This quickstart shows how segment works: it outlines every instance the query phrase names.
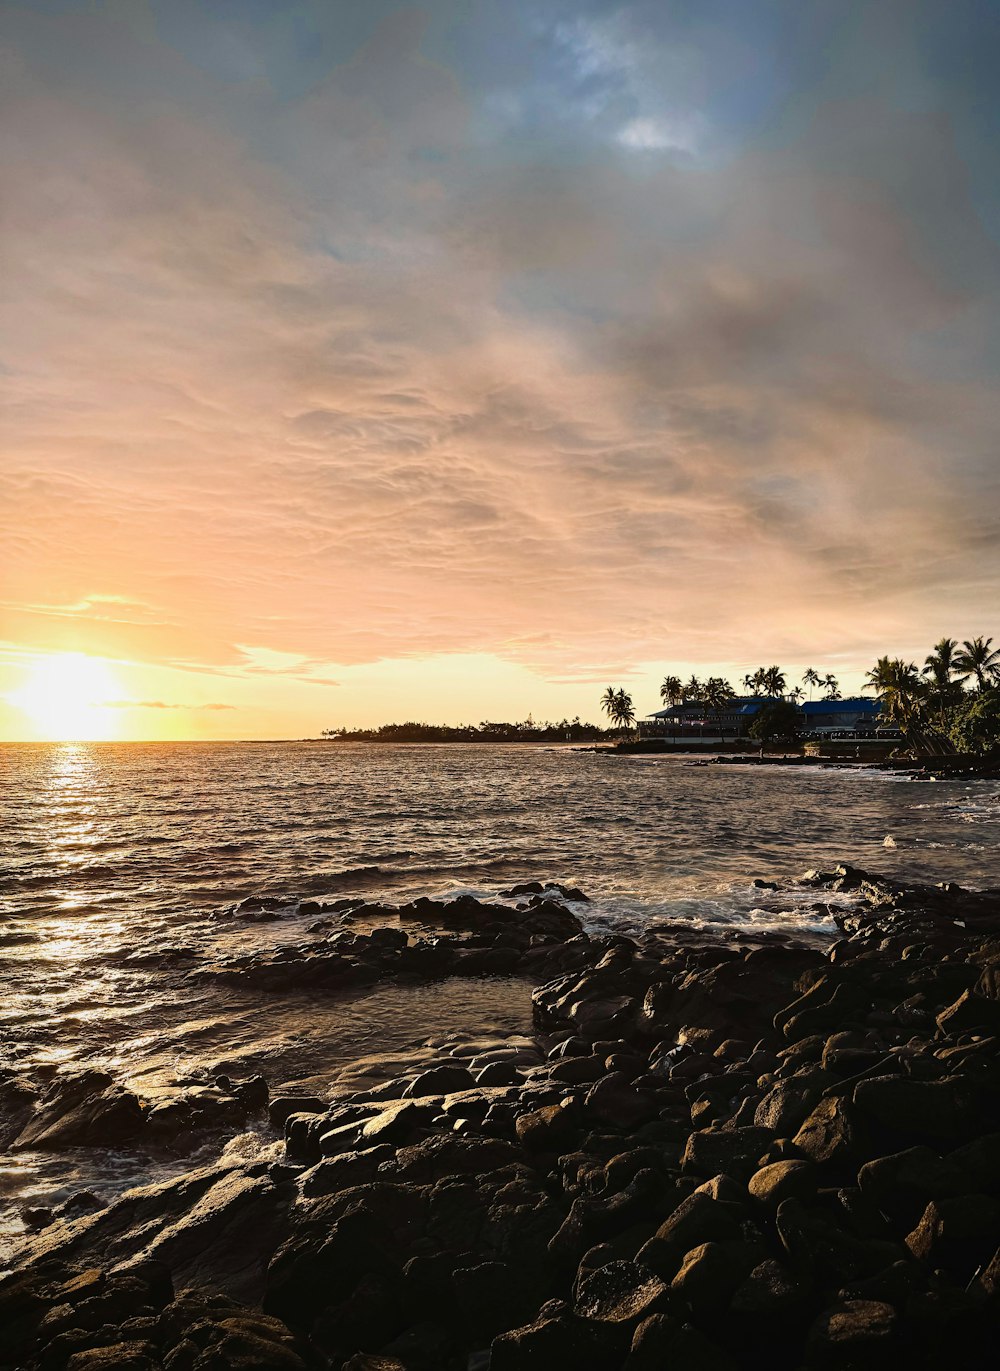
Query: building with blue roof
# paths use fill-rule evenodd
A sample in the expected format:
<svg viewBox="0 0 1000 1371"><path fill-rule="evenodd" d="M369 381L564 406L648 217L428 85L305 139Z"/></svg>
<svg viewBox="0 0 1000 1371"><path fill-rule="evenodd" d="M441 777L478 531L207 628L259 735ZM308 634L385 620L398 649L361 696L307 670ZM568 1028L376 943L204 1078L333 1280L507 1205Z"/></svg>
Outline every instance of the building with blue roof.
<svg viewBox="0 0 1000 1371"><path fill-rule="evenodd" d="M718 715L704 703L685 703L660 709L647 716L646 732L656 735L678 730L690 736L700 731L715 733L721 723L723 732L732 736L744 736L762 705L776 702L778 697L762 696L737 696ZM881 707L878 699L852 697L847 699L810 701L798 705L802 718L800 729L801 733L870 732L877 727Z"/></svg>

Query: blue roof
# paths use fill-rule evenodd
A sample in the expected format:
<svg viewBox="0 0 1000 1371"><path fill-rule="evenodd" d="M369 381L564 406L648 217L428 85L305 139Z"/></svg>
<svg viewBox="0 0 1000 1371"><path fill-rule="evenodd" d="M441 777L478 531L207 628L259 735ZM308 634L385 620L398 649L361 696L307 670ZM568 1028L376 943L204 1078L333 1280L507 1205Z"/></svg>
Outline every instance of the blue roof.
<svg viewBox="0 0 1000 1371"><path fill-rule="evenodd" d="M852 697L847 699L804 702L800 707L807 716L819 716L833 714L862 714L873 716L880 712L881 706L877 698Z"/></svg>

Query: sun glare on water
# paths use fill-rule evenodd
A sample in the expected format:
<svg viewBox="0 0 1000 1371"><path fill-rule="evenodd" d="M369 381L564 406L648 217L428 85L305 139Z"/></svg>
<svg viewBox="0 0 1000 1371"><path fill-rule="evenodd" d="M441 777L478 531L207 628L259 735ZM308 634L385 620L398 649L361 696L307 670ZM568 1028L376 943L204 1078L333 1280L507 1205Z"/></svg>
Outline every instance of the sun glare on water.
<svg viewBox="0 0 1000 1371"><path fill-rule="evenodd" d="M28 716L39 739L50 741L103 740L114 738L116 711L107 705L121 696L121 687L107 662L78 653L63 653L40 659L31 667L26 682L7 698Z"/></svg>

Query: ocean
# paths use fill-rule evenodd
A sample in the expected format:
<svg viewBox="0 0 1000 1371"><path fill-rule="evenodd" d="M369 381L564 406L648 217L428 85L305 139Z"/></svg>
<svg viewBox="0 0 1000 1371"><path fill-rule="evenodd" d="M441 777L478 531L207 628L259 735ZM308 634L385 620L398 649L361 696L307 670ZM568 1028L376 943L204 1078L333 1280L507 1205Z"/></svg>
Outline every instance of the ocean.
<svg viewBox="0 0 1000 1371"><path fill-rule="evenodd" d="M691 757L612 756L567 748L305 743L8 745L0 749L0 956L3 966L0 1084L24 1078L37 1089L57 1073L98 1066L146 1099L165 1098L180 1084L262 1072L275 1088L294 1085L328 1094L371 1061L418 1061L423 1044L457 1032L509 1037L530 1027L530 986L510 979L377 988L347 995L298 991L255 996L242 989L207 987L190 975L205 963L253 949L303 941L316 915L299 904L355 896L393 901L468 891L486 897L525 879L556 880L583 889L591 902L574 907L589 930L632 933L662 921L791 931L820 939L836 936L833 922L794 881L805 869L845 861L910 880L954 881L975 887L999 884L1000 795L995 781L928 782L868 770L697 765ZM24 1204L52 1204L85 1186L104 1198L126 1186L190 1167L193 1159L78 1150L75 1154L12 1152L0 1158L0 1237L17 1238ZM225 912L249 896L271 897L263 920L233 919ZM775 882L777 890L754 888L754 877Z"/></svg>

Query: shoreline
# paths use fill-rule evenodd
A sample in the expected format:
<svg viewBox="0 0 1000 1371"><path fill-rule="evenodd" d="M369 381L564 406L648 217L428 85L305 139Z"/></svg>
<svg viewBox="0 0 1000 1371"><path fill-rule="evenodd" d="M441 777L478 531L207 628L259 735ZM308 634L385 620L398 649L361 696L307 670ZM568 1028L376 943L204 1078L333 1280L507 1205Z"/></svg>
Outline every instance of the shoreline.
<svg viewBox="0 0 1000 1371"><path fill-rule="evenodd" d="M1000 893L909 885L843 867L801 878L840 933L826 948L799 937L655 927L635 938L584 933L576 913L584 892L533 882L512 889L515 908L472 899L350 909L367 933L342 926L297 958L258 953L212 973L255 986L266 1014L268 987L296 985L311 996L392 979L519 975L534 982L534 1032L515 1044L442 1042L425 1070L332 1099L273 1099L259 1081L247 1113L265 1106L284 1139L253 1149L235 1137L217 1163L124 1195L96 1213L59 1217L26 1242L0 1285L10 1367L198 1371L203 1367L343 1367L347 1371L508 1371L570 1364L591 1371L643 1371L648 1367L855 1367L905 1357L908 1366L985 1363L1000 1323ZM106 1086L43 1104L51 1125L84 1118L98 1147L102 1126L122 1114L121 1094ZM405 927L437 921L441 932L407 937Z"/></svg>

